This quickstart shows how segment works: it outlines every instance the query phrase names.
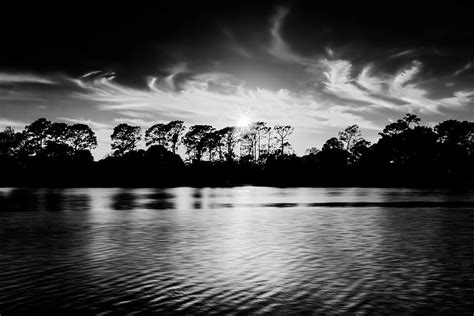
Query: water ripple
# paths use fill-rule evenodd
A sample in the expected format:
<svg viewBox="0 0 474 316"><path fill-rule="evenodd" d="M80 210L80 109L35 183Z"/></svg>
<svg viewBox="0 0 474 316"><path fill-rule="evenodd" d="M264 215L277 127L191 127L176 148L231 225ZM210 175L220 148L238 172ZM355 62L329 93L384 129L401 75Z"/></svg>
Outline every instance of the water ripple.
<svg viewBox="0 0 474 316"><path fill-rule="evenodd" d="M163 190L147 189L83 189L53 190L13 189L2 192L0 199L0 313L54 313L79 312L89 314L223 314L417 314L471 314L474 309L474 241L473 192L431 191L390 189L258 188L208 189L176 188Z"/></svg>

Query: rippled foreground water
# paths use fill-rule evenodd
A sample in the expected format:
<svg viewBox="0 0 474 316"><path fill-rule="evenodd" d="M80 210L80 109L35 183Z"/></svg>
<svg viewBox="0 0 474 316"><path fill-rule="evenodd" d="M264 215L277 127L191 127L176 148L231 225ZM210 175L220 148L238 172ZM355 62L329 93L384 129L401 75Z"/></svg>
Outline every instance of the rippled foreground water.
<svg viewBox="0 0 474 316"><path fill-rule="evenodd" d="M112 189L0 189L0 313L35 313L77 311L88 313L118 313L141 312L206 314L217 313L393 314L398 313L455 313L471 315L474 311L474 191L429 191L398 189L273 188L240 187L234 188Z"/></svg>

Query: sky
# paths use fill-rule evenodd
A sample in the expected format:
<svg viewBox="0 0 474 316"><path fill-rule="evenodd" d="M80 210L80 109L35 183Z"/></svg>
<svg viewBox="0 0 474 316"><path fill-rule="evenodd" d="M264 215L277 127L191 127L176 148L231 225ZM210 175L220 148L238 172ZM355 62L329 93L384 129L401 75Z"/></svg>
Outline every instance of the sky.
<svg viewBox="0 0 474 316"><path fill-rule="evenodd" d="M279 124L292 125L295 129L290 141L296 153L301 155L308 147L318 147L349 125L359 124L365 138L374 142L384 126L408 113L417 114L425 125L432 126L445 119L474 120L474 9L461 2L405 1L371 3L367 2L279 1L219 1L202 1L192 4L187 1L156 1L152 7L137 3L99 5L85 2L73 4L9 4L4 8L0 26L2 33L0 49L0 128L11 126L18 130L40 117L59 122L88 124L98 135L99 147L92 152L97 160L109 153L113 127L121 123L138 125L145 129L156 123L181 120L187 125L208 124L218 128L236 125L244 116L253 121L264 121L271 125Z"/></svg>

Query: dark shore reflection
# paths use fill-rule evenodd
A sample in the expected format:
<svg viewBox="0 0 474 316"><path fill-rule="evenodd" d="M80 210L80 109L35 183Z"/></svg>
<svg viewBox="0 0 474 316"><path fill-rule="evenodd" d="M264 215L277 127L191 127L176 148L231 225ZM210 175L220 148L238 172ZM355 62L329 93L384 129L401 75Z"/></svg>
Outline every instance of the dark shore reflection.
<svg viewBox="0 0 474 316"><path fill-rule="evenodd" d="M93 313L121 313L141 312L217 314L233 312L252 313L382 314L425 313L471 314L474 309L474 191L349 188L279 188L237 187L230 188L106 189L0 189L0 313L63 313L70 311Z"/></svg>

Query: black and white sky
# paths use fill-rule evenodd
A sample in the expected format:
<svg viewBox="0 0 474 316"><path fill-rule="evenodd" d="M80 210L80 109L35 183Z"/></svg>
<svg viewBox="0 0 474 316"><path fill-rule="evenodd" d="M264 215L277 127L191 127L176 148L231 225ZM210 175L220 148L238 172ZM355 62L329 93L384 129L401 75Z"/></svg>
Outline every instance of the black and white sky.
<svg viewBox="0 0 474 316"><path fill-rule="evenodd" d="M18 130L39 117L71 123L80 122L88 124L96 131L100 144L93 154L99 159L110 151L110 135L114 126L122 122L148 127L155 123L179 119L188 124L210 124L218 128L235 125L242 116L272 124L290 124L296 128L291 140L296 153L302 154L306 148L320 145L348 125L359 124L365 137L373 141L384 126L408 112L418 114L428 126L449 118L473 121L474 114L474 8L460 2L379 1L375 3L332 1L157 1L152 5L119 1L101 5L86 2L32 5L24 2L2 6L0 50L0 128L11 125Z"/></svg>

